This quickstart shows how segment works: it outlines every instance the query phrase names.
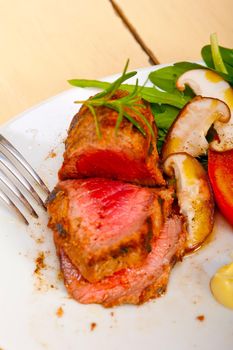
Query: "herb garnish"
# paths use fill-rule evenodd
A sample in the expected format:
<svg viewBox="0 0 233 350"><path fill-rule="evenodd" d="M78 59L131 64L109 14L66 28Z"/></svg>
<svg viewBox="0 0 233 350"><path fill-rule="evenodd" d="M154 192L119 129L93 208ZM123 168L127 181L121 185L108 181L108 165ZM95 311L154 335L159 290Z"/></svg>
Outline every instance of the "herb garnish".
<svg viewBox="0 0 233 350"><path fill-rule="evenodd" d="M136 85L122 84L129 78L135 76L136 72L126 73L128 62L121 77L111 84L111 83L94 80L76 79L68 80L71 85L79 87L95 87L105 90L88 101L78 101L85 103L92 101L91 105L88 106L90 110L95 107L95 102L98 106L98 99L100 99L99 103L104 103L109 107L116 110L119 114L116 126L116 133L124 116L129 120L145 135L145 132L139 124L135 125L136 121L127 114L124 107L134 107L137 100L136 97L140 97L149 102L151 106L158 129L158 140L157 142L158 150L160 150L164 141L167 132L180 110L186 103L194 97L194 93L190 88L186 88L184 92L181 92L176 89L176 81L185 72L192 69L206 69L206 67L217 73L233 87L233 49L225 48L218 45L217 36L215 33L210 35L210 45L203 46L201 53L203 59L206 65L188 62L178 62L173 65L158 69L148 75L149 80L154 85L153 87L139 86L137 81ZM130 93L127 98L123 97L121 102L117 105L117 100L110 100L110 105L108 100L118 88L126 90ZM100 137L100 131L98 127L98 123L96 120L96 129ZM94 113L92 109L92 113L95 118Z"/></svg>
<svg viewBox="0 0 233 350"><path fill-rule="evenodd" d="M130 63L128 59L122 74L117 80L107 86L105 90L88 99L84 101L75 101L75 103L82 103L89 109L93 116L95 121L96 130L98 138L101 138L101 132L98 120L95 109L97 107L104 106L114 110L118 112L118 115L115 127L116 136L123 118L124 117L130 121L145 137L146 133L142 126L129 113L132 112L138 116L144 123L147 127L152 136L155 137L155 135L151 125L144 115L141 113L137 107L143 108L147 107L144 105L139 103L139 98L141 94L141 87L138 86L138 80L136 83L133 90L127 95L117 99L112 98L114 95L124 81L127 80L137 74L137 72L131 72L127 73L128 64Z"/></svg>

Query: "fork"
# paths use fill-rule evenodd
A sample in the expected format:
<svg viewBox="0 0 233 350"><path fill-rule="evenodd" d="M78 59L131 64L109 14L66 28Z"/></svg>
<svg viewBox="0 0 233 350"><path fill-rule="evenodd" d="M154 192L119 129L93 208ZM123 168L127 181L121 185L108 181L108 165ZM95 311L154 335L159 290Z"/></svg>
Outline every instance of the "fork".
<svg viewBox="0 0 233 350"><path fill-rule="evenodd" d="M0 162L1 166L0 171L0 183L4 185L0 189L0 199L17 214L24 223L28 225L29 223L22 211L17 203L17 200L33 217L38 218L38 215L35 210L32 206L27 198L25 197L24 192L28 195L29 194L37 203L41 207L46 210L45 204L35 189L25 176L20 169L20 165L24 171L30 178L47 197L50 192L45 184L35 171L21 154L4 136L0 134ZM9 174L11 174L11 177L5 172L6 168ZM8 157L10 156L12 160ZM21 187L22 190L18 188ZM17 186L18 183L20 186Z"/></svg>

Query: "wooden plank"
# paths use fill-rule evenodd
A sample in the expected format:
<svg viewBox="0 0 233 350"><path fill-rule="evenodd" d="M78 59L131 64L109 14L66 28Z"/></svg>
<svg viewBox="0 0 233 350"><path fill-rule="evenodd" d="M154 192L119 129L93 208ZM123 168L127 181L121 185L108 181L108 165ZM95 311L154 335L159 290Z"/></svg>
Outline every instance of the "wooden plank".
<svg viewBox="0 0 233 350"><path fill-rule="evenodd" d="M224 46L229 47L233 47L233 22L232 18L233 12L233 0L207 0L209 1L200 0L113 0L121 9L131 24L140 35L146 45L161 63L165 63L183 60L200 60L200 51L203 46L209 42L209 35L214 32L217 32L220 43Z"/></svg>
<svg viewBox="0 0 233 350"><path fill-rule="evenodd" d="M131 59L130 69L149 65L148 57L141 49L130 33L116 14L108 0L87 0L83 1L71 0L62 1L50 0L26 0L22 1L8 0L10 1L0 0L0 11L1 15L0 32L0 123L40 101L68 88L67 79L78 77L95 78L112 74L122 70L127 59Z"/></svg>

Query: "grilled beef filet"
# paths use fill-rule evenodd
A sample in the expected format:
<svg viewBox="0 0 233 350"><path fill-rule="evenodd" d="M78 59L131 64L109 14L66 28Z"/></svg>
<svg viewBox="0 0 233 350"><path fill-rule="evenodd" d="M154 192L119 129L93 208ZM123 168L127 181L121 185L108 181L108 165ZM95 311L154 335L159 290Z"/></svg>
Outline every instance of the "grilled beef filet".
<svg viewBox="0 0 233 350"><path fill-rule="evenodd" d="M48 211L50 215L49 226L54 232L54 238L67 289L74 298L83 303L100 303L106 306L128 303L138 304L161 294L166 288L170 270L175 261L181 258L184 252L185 232L183 225L183 219L178 215L173 214L172 204L173 200L173 189L158 189L146 188L127 183L105 179L94 178L83 180L68 180L59 183L48 199Z"/></svg>
<svg viewBox="0 0 233 350"><path fill-rule="evenodd" d="M95 282L121 269L139 266L144 260L148 253L151 238L158 235L163 221L163 215L162 208L159 202L162 198L166 198L167 212L172 202L172 190L166 190L160 191L141 187L127 183L105 179L94 178L83 180L68 180L59 183L49 199L48 210L50 217L49 226L54 232L55 245L61 247L74 265L89 282Z"/></svg>
<svg viewBox="0 0 233 350"><path fill-rule="evenodd" d="M65 144L64 162L59 172L59 176L60 180L70 179L100 177L122 180L129 182L147 185L165 185L159 166L159 159L156 144L156 139L153 138L147 127L142 121L137 114L130 109L126 111L133 118L143 127L147 134L145 138L141 132L130 122L124 117L116 136L115 127L118 113L112 109L102 106L94 108L97 117L102 135L100 140L97 135L95 123L93 115L87 107L83 105L77 115L73 118ZM157 136L157 131L153 116L149 105L139 98L138 103L135 107L148 121ZM126 91L118 90L112 98L118 99L126 95Z"/></svg>
<svg viewBox="0 0 233 350"><path fill-rule="evenodd" d="M85 304L94 303L100 303L107 307L126 303L139 304L151 299L159 296L165 292L167 285L170 271L175 262L181 259L184 253L185 239L186 235L184 230L182 217L178 216L174 216L166 219L165 223L158 237L153 237L151 244L151 251L147 256L141 266L123 269L95 283L90 283L82 277L79 271L71 262L61 247L59 251L61 262L61 267L64 277L66 286L71 295L78 301Z"/></svg>

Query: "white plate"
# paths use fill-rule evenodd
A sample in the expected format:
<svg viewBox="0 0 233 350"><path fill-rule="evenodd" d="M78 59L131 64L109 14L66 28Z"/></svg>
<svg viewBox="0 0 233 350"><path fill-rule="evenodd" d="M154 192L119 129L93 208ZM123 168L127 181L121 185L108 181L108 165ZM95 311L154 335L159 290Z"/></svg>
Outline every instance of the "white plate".
<svg viewBox="0 0 233 350"><path fill-rule="evenodd" d="M0 274L1 278L0 297L0 349L9 350L38 350L47 349L52 350L97 349L134 349L185 350L190 349L213 350L218 349L231 350L233 342L233 312L221 306L213 299L209 287L210 278L218 267L233 260L233 229L217 214L213 240L206 246L194 255L186 257L182 263L178 263L172 272L166 295L139 307L133 306L125 306L107 309L97 305L82 305L69 298L63 285L58 276L59 268L52 240L52 233L46 228L47 216L41 212L41 220L32 220L28 228L19 222L4 206L0 204ZM19 149L45 181L51 190L57 181L57 171L61 163L63 148L62 142L66 135L66 131L73 116L79 107L72 102L77 99L85 99L97 91L93 89L84 90L76 88L63 93L27 111L1 128L0 132L5 136ZM35 260L40 252L44 252L47 269L42 269L40 275L35 274ZM156 68L155 67L139 70L138 76L140 83L144 82L149 72ZM65 313L59 318L56 312L60 306ZM58 155L54 158L47 157L52 150ZM95 329L91 331L91 323L96 323ZM197 320L200 315L205 316L203 321Z"/></svg>

